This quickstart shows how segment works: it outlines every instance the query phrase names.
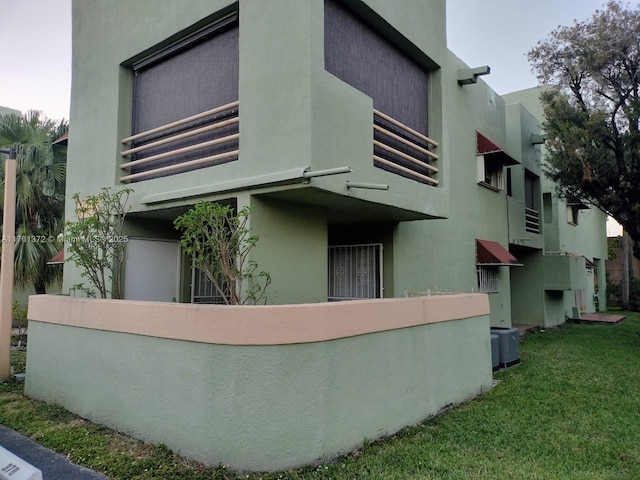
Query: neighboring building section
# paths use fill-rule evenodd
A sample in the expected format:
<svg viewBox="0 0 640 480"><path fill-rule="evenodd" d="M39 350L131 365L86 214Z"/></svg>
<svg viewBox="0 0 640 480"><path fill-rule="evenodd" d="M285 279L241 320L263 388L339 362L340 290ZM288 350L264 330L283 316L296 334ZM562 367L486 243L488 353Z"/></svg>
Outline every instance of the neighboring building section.
<svg viewBox="0 0 640 480"><path fill-rule="evenodd" d="M553 326L563 323L567 317L578 317L580 314L606 310L606 282L605 261L607 257L606 226L606 214L598 209L585 204L577 199L561 198L557 195L556 187L545 175L540 176L542 195L541 214L544 237L544 257L536 280L530 282L532 288L542 288L545 309L543 326ZM543 120L543 113L539 98L543 88L537 87L503 96L508 103L522 103L537 119ZM531 143L539 143L544 160L544 146L540 137L530 138Z"/></svg>
<svg viewBox="0 0 640 480"><path fill-rule="evenodd" d="M21 115L21 113L19 110L13 109L8 107L0 106L0 116L3 115Z"/></svg>

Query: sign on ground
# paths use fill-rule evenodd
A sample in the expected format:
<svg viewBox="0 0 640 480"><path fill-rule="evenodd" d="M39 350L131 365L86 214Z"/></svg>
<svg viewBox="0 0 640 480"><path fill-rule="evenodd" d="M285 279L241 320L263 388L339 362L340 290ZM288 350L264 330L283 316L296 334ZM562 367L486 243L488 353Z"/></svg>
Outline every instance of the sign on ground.
<svg viewBox="0 0 640 480"><path fill-rule="evenodd" d="M4 448L0 447L0 480L41 480L43 479L41 471Z"/></svg>

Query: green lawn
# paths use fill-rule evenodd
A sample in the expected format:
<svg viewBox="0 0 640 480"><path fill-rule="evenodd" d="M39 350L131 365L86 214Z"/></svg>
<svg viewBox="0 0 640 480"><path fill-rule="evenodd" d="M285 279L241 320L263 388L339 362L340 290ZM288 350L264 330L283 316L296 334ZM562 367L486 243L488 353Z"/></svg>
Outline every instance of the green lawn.
<svg viewBox="0 0 640 480"><path fill-rule="evenodd" d="M67 454L71 460L102 472L115 479L265 479L592 479L639 479L640 473L640 315L629 313L627 319L619 325L572 325L528 335L519 347L523 364L494 375L499 382L493 390L473 401L382 441L366 445L362 451L328 464L293 472L237 477L223 468L207 469L178 457L164 447L146 445L77 418L63 410L26 399L19 384L0 386L0 422L32 437L42 444Z"/></svg>

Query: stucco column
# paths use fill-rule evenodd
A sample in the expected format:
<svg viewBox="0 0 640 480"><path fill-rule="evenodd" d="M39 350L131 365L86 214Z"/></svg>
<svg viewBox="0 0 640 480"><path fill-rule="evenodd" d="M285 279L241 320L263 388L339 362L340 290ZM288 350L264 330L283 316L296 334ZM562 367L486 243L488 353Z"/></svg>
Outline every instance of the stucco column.
<svg viewBox="0 0 640 480"><path fill-rule="evenodd" d="M5 161L4 180L4 200L2 242L0 273L0 380L7 380L11 377L10 364L11 335L12 323L13 283L15 226L15 201L16 179L16 161L11 152Z"/></svg>

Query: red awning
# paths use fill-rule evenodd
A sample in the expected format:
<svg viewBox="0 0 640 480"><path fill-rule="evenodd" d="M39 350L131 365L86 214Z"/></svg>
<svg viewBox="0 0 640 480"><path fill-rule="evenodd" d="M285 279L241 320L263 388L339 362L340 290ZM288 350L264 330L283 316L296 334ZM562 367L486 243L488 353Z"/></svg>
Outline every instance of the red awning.
<svg viewBox="0 0 640 480"><path fill-rule="evenodd" d="M522 266L522 264L507 250L497 242L485 240L476 239L476 264L484 266Z"/></svg>
<svg viewBox="0 0 640 480"><path fill-rule="evenodd" d="M57 145L67 146L68 142L68 132L67 132L53 142L52 143L52 144Z"/></svg>
<svg viewBox="0 0 640 480"><path fill-rule="evenodd" d="M60 264L64 263L64 249L63 249L59 251L48 261L47 260L47 264L51 265L56 264Z"/></svg>
<svg viewBox="0 0 640 480"><path fill-rule="evenodd" d="M494 159L501 162L504 165L515 165L520 163L509 154L501 147L480 133L476 131L476 155L483 155L487 158Z"/></svg>

